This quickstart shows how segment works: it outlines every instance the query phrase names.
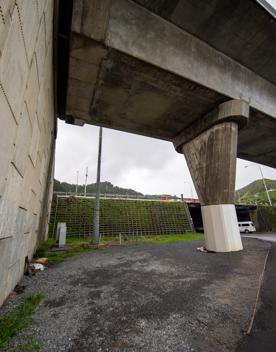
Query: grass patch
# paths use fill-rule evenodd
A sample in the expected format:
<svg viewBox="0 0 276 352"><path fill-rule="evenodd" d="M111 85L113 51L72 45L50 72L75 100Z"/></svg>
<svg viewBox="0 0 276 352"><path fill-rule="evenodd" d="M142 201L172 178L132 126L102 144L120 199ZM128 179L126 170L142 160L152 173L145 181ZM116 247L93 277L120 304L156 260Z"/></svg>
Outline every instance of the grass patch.
<svg viewBox="0 0 276 352"><path fill-rule="evenodd" d="M10 312L4 315L0 320L0 348L5 347L6 343L24 329L29 326L34 322L32 316L34 313L36 308L43 298L43 294L36 294L27 297L19 306L15 308Z"/></svg>
<svg viewBox="0 0 276 352"><path fill-rule="evenodd" d="M48 253L48 251L52 248L56 246L55 240L52 238L48 238L46 242L45 242L36 250L36 254L40 257L46 257Z"/></svg>
<svg viewBox="0 0 276 352"><path fill-rule="evenodd" d="M54 264L62 262L66 258L81 254L91 250L90 244L91 240L91 238L87 236L88 237L68 237L67 240L67 244L69 247L68 249L64 251L50 252L46 252L46 257L48 258L49 262Z"/></svg>
<svg viewBox="0 0 276 352"><path fill-rule="evenodd" d="M41 342L29 336L27 338L28 342L24 343L19 343L16 347L11 349L10 352L19 352L17 351L24 352L40 352L43 346Z"/></svg>
<svg viewBox="0 0 276 352"><path fill-rule="evenodd" d="M168 244L178 241L186 241L199 240L203 240L204 238L204 234L192 232L190 233L181 234L161 235L155 236L143 237L142 242L145 243Z"/></svg>

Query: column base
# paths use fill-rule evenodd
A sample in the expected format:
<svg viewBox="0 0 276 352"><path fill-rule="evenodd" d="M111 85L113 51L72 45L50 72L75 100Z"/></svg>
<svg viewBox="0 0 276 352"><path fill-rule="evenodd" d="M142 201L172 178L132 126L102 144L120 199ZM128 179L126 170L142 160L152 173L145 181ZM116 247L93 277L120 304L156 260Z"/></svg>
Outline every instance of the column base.
<svg viewBox="0 0 276 352"><path fill-rule="evenodd" d="M205 245L206 249L210 251L221 252L225 252L238 251L243 249L241 238L238 226L237 217L235 207L233 204L221 204L215 205L202 206L201 209L203 221L205 236Z"/></svg>

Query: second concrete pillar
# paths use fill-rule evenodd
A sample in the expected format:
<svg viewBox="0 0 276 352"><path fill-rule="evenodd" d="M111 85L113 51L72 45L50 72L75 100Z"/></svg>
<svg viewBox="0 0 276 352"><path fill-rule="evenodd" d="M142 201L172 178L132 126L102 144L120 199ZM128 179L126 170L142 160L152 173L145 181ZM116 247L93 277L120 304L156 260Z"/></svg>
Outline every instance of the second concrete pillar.
<svg viewBox="0 0 276 352"><path fill-rule="evenodd" d="M247 103L238 100L227 102L222 104L215 110L203 118L201 122L196 124L185 131L185 130L176 138L175 143L177 151L184 154L198 195L202 206L201 206L205 236L205 245L207 250L218 252L226 252L242 250L242 244L239 231L235 207L235 186L238 128L244 126L247 121L249 113L249 107Z"/></svg>

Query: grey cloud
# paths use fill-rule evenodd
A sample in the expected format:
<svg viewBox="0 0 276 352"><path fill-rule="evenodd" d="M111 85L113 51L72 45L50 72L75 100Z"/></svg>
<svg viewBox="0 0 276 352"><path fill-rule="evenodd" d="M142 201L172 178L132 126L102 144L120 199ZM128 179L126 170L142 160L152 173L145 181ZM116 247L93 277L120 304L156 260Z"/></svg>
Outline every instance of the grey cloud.
<svg viewBox="0 0 276 352"><path fill-rule="evenodd" d="M172 144L167 142L112 130L104 128L103 141L102 180L107 180L118 186L132 188L143 193L159 194L164 193L175 194L179 195L182 193L189 198L191 194L190 187L192 183L189 171L187 165L183 156L175 152ZM87 125L80 127L68 125L59 120L59 131L57 141L57 146L55 176L58 180L76 183L76 170L80 171L79 183L84 183L85 171L87 165L89 168L89 183L95 182L96 176L97 153L98 147L98 127ZM244 166L250 163L246 161L238 160L237 167L236 188L239 188L256 179L260 178L259 171L257 167L245 169ZM276 179L276 170L268 167L263 167L264 176L268 178ZM183 183L186 179L189 183L187 184ZM193 186L193 192L195 195L195 190Z"/></svg>

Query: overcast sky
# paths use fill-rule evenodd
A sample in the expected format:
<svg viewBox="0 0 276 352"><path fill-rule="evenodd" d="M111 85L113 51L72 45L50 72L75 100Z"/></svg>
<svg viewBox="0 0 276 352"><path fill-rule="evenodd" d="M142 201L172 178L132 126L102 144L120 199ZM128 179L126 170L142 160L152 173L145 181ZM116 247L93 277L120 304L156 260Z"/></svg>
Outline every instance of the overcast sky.
<svg viewBox="0 0 276 352"><path fill-rule="evenodd" d="M102 181L109 181L118 186L127 188L131 188L146 194L165 194L179 195L182 193L187 197L191 197L191 189L192 181L190 175L184 156L175 152L172 143L155 139L117 131L109 129L103 129L102 175ZM59 126L57 142L55 177L59 180L71 183L76 183L76 171L79 170L79 183L83 185L85 178L85 169L87 165L89 169L88 183L94 183L96 179L96 172L98 141L98 134L99 128L94 126L88 125L81 127L66 124L62 121L59 121ZM260 174L259 169L255 166L248 168L244 168L245 165L253 165L255 164L238 159L237 166L236 188L239 188L255 180L260 178ZM262 166L263 172L266 178L276 179L276 170L268 167ZM193 187L194 196L195 191Z"/></svg>
<svg viewBox="0 0 276 352"><path fill-rule="evenodd" d="M276 0L267 0L267 2L273 6L275 9L276 7Z"/></svg>
<svg viewBox="0 0 276 352"><path fill-rule="evenodd" d="M175 152L172 143L108 129L103 129L103 148L101 181L109 181L115 185L126 188L131 188L145 194L164 194L179 195L183 193L185 197L190 197L192 192L196 195L191 178L184 156ZM94 183L96 179L96 172L98 141L98 127L87 125L80 127L69 125L59 120L56 155L55 178L61 181L76 183L76 171L79 170L79 183L83 184L85 180L85 169L87 165L89 169L88 183ZM260 172L256 164L238 159L236 177L236 190L253 181L260 178ZM276 169L262 166L263 173L266 178L276 179ZM276 7L276 0L267 0L270 4ZM244 167L251 164L249 168Z"/></svg>

